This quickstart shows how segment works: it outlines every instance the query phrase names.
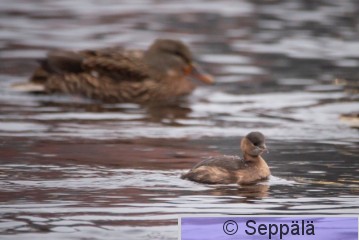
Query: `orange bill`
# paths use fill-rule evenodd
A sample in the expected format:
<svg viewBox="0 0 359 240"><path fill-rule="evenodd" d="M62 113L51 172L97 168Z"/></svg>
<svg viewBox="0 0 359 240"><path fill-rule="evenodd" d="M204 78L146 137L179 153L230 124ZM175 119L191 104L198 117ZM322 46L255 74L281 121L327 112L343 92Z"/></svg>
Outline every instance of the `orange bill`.
<svg viewBox="0 0 359 240"><path fill-rule="evenodd" d="M207 84L213 84L214 82L214 80L212 76L204 72L199 66L195 64L191 64L190 68L189 75Z"/></svg>

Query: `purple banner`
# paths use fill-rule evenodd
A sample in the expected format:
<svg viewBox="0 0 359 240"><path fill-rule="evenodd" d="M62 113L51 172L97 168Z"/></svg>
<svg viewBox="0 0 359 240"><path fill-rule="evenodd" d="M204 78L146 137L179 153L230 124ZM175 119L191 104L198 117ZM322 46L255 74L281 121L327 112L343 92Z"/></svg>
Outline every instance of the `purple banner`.
<svg viewBox="0 0 359 240"><path fill-rule="evenodd" d="M356 217L277 217L259 217L183 217L180 219L181 223L181 240L269 240L342 240L358 240L358 218Z"/></svg>

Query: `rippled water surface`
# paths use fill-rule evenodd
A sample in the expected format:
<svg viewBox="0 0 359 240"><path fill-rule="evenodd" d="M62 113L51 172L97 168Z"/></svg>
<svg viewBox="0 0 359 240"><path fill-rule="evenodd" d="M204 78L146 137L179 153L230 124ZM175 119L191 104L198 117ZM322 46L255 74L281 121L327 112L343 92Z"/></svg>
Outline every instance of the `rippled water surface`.
<svg viewBox="0 0 359 240"><path fill-rule="evenodd" d="M359 61L359 4L356 0L330 1L164 1L158 0L122 1L97 1L3 0L0 4L0 227L1 239L177 239L177 217L181 214L359 214L359 132L339 120L340 115L359 111L358 97ZM64 48L73 50L117 45L125 47L145 49L155 38L178 38L188 43L202 66L215 76L217 83L213 86L200 86L187 100L172 106L146 107L133 104L104 104L77 97L36 95L14 92L10 86L15 83L26 81L37 66L36 60L42 58L49 49ZM270 152L264 156L270 166L273 175L268 181L252 186L220 185L208 186L181 180L178 176L203 157L220 154L239 154L239 139L252 130L262 131L267 137ZM335 78L347 80L346 84L334 84Z"/></svg>

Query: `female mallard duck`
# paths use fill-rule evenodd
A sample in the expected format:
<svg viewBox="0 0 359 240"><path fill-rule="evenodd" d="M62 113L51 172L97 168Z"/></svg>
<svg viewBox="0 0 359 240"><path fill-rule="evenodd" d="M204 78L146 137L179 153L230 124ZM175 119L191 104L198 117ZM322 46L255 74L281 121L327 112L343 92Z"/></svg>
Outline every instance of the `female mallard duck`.
<svg viewBox="0 0 359 240"><path fill-rule="evenodd" d="M152 44L147 51L143 52L139 51L122 51L118 48L109 48L94 50L86 50L77 52L65 51L55 51L48 53L47 58L43 60L41 65L34 73L31 79L31 84L35 86L34 90L43 91L47 93L62 93L82 95L90 98L97 99L107 102L129 102L138 103L167 102L182 96L190 94L194 90L195 86L188 77L193 77L209 84L214 81L211 76L201 72L193 62L190 50L180 41L164 39L159 39Z"/></svg>
<svg viewBox="0 0 359 240"><path fill-rule="evenodd" d="M228 184L232 183L243 184L249 184L268 178L270 175L270 171L268 166L264 159L260 155L266 150L265 139L263 134L259 132L252 132L242 139L240 146L243 153L243 159L238 156L227 156L213 157L202 161L197 164L187 173L182 175L181 178L201 183L214 184Z"/></svg>

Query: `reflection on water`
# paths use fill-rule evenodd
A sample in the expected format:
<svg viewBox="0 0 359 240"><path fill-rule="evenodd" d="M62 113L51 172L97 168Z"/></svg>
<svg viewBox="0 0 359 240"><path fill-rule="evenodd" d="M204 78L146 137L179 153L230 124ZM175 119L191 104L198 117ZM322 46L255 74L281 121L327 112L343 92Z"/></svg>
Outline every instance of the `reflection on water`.
<svg viewBox="0 0 359 240"><path fill-rule="evenodd" d="M359 150L358 130L350 128L338 120L340 115L359 111L357 84L359 77L359 5L356 0L332 1L196 1L187 2L146 0L140 1L46 1L4 0L1 4L0 24L2 29L0 33L0 180L0 225L1 239L45 238L50 239L77 238L136 239L177 239L177 216L183 214L358 214L359 204L358 160ZM157 37L180 38L190 44L201 64L217 78L216 86L200 86L192 96L174 106L144 108L135 104L105 104L71 96L31 95L10 91L11 84L26 81L37 64L35 60L45 56L47 50L55 48L79 49L117 45L144 48ZM217 186L202 185L179 179L179 175L203 157L221 153L237 155L240 137L253 130L259 130L267 136L270 153L265 155L273 175L268 181L252 186L223 185ZM335 79L342 79L339 84L333 84Z"/></svg>

